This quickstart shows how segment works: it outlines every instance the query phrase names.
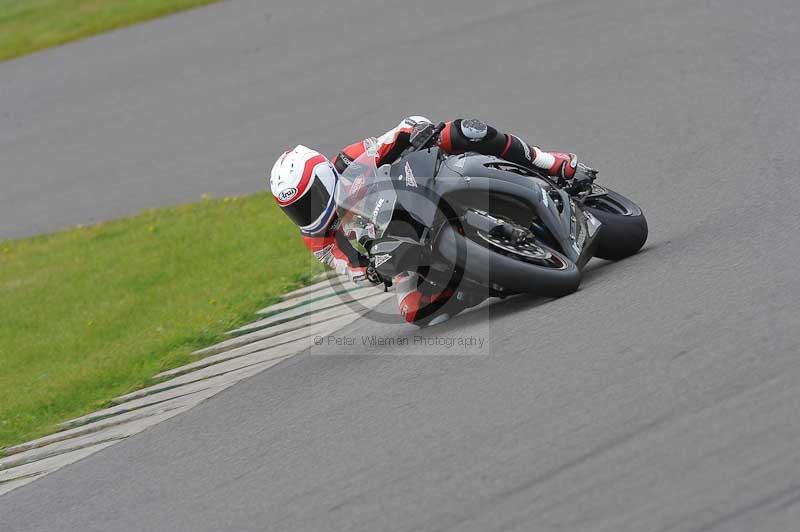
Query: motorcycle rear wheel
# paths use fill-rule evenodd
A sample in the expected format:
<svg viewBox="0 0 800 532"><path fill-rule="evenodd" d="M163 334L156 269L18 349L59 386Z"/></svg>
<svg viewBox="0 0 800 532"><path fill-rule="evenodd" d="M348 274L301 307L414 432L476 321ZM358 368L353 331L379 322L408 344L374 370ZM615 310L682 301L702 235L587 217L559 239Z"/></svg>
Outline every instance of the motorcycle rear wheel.
<svg viewBox="0 0 800 532"><path fill-rule="evenodd" d="M647 222L640 207L624 196L609 189L604 189L607 193L603 195L587 198L584 203L584 208L597 218L602 224L597 238L598 242L594 255L599 258L609 260L619 260L630 256L638 252L647 240L648 234L648 227Z"/></svg>

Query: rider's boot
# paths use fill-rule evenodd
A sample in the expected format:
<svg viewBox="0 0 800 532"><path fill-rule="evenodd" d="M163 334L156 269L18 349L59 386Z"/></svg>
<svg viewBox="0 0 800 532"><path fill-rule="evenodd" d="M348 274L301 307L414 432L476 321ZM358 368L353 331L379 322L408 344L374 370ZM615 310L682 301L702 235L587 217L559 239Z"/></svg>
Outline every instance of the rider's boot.
<svg viewBox="0 0 800 532"><path fill-rule="evenodd" d="M575 175L578 163L577 157L574 153L552 152L544 151L535 146L531 146L532 157L531 160L533 166L544 171L549 175L566 181L572 179Z"/></svg>
<svg viewBox="0 0 800 532"><path fill-rule="evenodd" d="M542 171L548 175L555 178L558 185L575 194L589 189L596 176L597 171L577 161L577 157L574 153L545 151L536 146L531 146L511 134L509 143L511 147L506 158L511 161Z"/></svg>

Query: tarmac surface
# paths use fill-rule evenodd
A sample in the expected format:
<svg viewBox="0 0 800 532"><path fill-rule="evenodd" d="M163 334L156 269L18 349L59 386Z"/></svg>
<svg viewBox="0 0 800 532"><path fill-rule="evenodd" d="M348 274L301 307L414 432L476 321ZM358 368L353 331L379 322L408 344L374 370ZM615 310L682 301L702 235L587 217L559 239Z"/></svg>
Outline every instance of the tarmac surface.
<svg viewBox="0 0 800 532"><path fill-rule="evenodd" d="M0 522L4 531L88 530L345 530L794 531L800 521L800 317L798 181L800 126L800 3L789 1L574 1L317 3L303 0L285 6L235 0L0 64L0 236L21 235L134 211L142 207L259 189L275 155L301 141L330 153L353 139L382 132L410 113L440 119L473 114L546 147L572 149L601 171L600 180L641 203L652 233L642 253L620 263L592 262L577 293L554 301L519 298L484 305L441 326L420 331L403 324L359 320L316 348L241 382L186 412L0 498Z"/></svg>

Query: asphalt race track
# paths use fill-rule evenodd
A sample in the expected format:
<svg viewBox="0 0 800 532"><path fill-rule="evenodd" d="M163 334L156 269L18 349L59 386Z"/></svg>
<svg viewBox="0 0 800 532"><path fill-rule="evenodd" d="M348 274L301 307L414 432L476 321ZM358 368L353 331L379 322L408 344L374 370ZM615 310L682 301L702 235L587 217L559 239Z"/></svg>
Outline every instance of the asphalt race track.
<svg viewBox="0 0 800 532"><path fill-rule="evenodd" d="M438 119L473 114L545 146L572 149L601 171L600 180L642 203L652 232L644 252L620 263L593 262L578 293L555 301L519 299L493 303L421 334L410 326L359 321L337 336L355 346L322 346L249 379L184 414L0 498L0 529L7 531L261 530L690 531L796 531L800 522L800 313L798 309L800 122L800 4L794 1L585 1L301 2L278 6L236 0L146 24L0 65L0 236L25 234L210 194L241 193L262 188L265 170L277 154L301 141L329 152L352 139L383 131L409 113ZM410 346L364 346L361 335L409 339ZM460 338L484 339L483 346L446 345Z"/></svg>

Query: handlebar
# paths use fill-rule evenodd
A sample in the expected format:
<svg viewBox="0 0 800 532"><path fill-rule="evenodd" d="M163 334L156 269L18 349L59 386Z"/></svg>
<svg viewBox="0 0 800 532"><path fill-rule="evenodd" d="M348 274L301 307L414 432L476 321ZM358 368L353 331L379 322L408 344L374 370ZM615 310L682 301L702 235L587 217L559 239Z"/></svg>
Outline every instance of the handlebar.
<svg viewBox="0 0 800 532"><path fill-rule="evenodd" d="M446 122L441 122L433 128L431 123L419 124L412 129L409 142L410 144L401 154L402 157L414 151L422 150L431 147L438 137L441 132L446 126Z"/></svg>

